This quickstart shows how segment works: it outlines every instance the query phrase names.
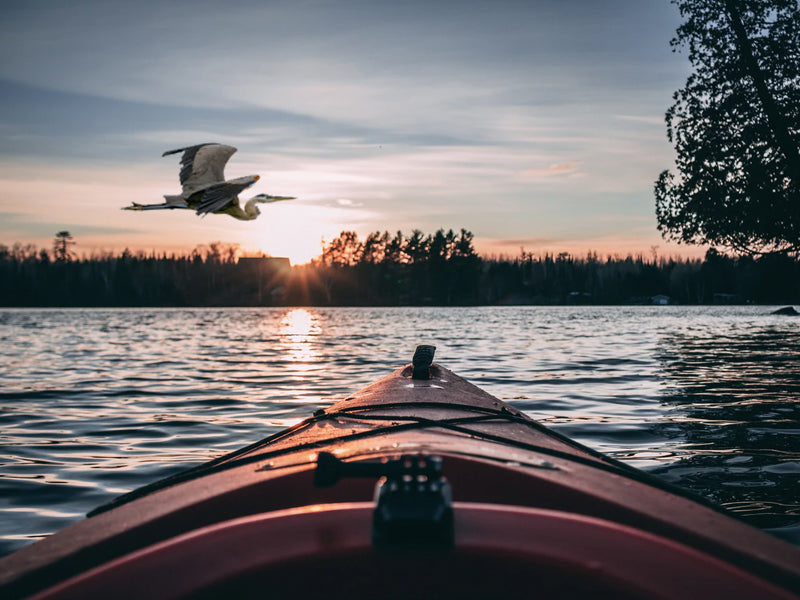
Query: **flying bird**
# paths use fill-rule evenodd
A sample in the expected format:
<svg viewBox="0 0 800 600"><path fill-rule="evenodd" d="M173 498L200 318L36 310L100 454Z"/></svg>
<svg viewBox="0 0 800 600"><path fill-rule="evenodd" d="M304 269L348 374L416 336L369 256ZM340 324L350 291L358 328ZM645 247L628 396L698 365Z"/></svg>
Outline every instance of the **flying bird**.
<svg viewBox="0 0 800 600"><path fill-rule="evenodd" d="M164 196L165 203L145 205L134 202L123 210L193 209L200 216L210 213L219 214L227 214L239 220L253 220L261 213L256 203L267 203L294 199L294 197L277 196L258 194L249 199L242 209L237 195L260 179L259 175L252 175L225 181L224 168L230 157L238 150L234 147L215 143L207 143L163 152L162 157L182 152L180 178L182 189L181 194Z"/></svg>

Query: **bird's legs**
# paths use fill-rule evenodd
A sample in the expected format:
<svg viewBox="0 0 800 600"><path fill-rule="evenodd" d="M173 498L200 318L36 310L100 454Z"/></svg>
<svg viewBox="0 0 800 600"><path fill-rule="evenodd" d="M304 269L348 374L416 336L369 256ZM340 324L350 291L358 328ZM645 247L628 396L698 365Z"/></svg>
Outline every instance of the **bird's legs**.
<svg viewBox="0 0 800 600"><path fill-rule="evenodd" d="M133 202L131 206L123 207L123 210L145 210L168 209L189 209L189 206L162 204L144 205Z"/></svg>
<svg viewBox="0 0 800 600"><path fill-rule="evenodd" d="M147 210L170 209L190 209L191 207L179 196L165 196L165 202L161 204L153 204L145 205L133 202L131 206L123 207L123 210Z"/></svg>

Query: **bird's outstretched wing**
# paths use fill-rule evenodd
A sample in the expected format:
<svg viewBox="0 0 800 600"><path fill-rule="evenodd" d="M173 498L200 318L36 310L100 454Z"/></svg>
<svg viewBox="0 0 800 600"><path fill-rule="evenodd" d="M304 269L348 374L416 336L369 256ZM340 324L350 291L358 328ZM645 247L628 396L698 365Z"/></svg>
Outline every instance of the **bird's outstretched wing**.
<svg viewBox="0 0 800 600"><path fill-rule="evenodd" d="M238 150L234 147L215 143L207 143L163 152L163 156L184 152L181 158L180 182L184 193L190 193L220 182L224 182L224 169L230 157Z"/></svg>
<svg viewBox="0 0 800 600"><path fill-rule="evenodd" d="M198 215L208 214L223 209L230 203L235 200L240 192L252 185L252 181L248 182L237 183L225 182L208 187L203 194L199 202L194 207Z"/></svg>

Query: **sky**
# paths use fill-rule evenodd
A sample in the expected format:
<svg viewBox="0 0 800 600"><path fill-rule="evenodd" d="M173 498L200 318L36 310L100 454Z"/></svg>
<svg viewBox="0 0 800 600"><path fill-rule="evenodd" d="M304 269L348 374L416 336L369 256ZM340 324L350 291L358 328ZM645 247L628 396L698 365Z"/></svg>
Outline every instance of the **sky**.
<svg viewBox="0 0 800 600"><path fill-rule="evenodd" d="M435 0L225 1L3 0L0 19L0 244L30 243L49 248L56 231L71 231L78 253L131 250L179 252L212 242L239 244L243 251L289 257L298 264L320 253L320 243L350 229L364 237L371 231L466 229L474 234L476 248L485 255L556 252L618 254L702 255L702 249L666 243L655 227L653 184L661 170L673 168L675 152L667 140L663 115L690 72L686 55L672 52L669 42L681 20L670 0ZM160 203L164 194L179 194L179 155L161 156L164 151L205 142L227 143L238 148L225 169L227 179L258 173L262 178L242 195L243 201L256 193L295 196L293 201L263 206L258 220L242 222L223 215L196 216L193 211L122 211L130 203Z"/></svg>

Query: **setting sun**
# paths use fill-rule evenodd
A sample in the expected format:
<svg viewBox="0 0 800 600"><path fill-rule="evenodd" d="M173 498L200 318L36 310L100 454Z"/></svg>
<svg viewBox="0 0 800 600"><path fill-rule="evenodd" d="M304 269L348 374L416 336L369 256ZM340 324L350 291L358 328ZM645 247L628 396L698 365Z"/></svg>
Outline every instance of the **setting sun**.
<svg viewBox="0 0 800 600"><path fill-rule="evenodd" d="M347 214L340 208L328 206L294 204L270 205L269 219L263 219L258 228L250 232L242 245L244 252L253 251L262 252L274 257L288 257L293 265L305 264L321 254L323 240L330 240L338 236L341 231L352 227L353 211Z"/></svg>
<svg viewBox="0 0 800 600"><path fill-rule="evenodd" d="M313 231L298 232L294 237L290 231L279 238L273 238L264 241L261 245L261 250L272 256L288 257L292 265L298 265L305 264L321 254L321 241L323 236Z"/></svg>
<svg viewBox="0 0 800 600"><path fill-rule="evenodd" d="M316 207L302 205L282 206L271 206L270 217L258 230L251 232L243 246L245 250L255 250L273 256L288 257L293 265L308 263L313 258L321 254L323 238L331 238L338 234L335 224L327 222Z"/></svg>

